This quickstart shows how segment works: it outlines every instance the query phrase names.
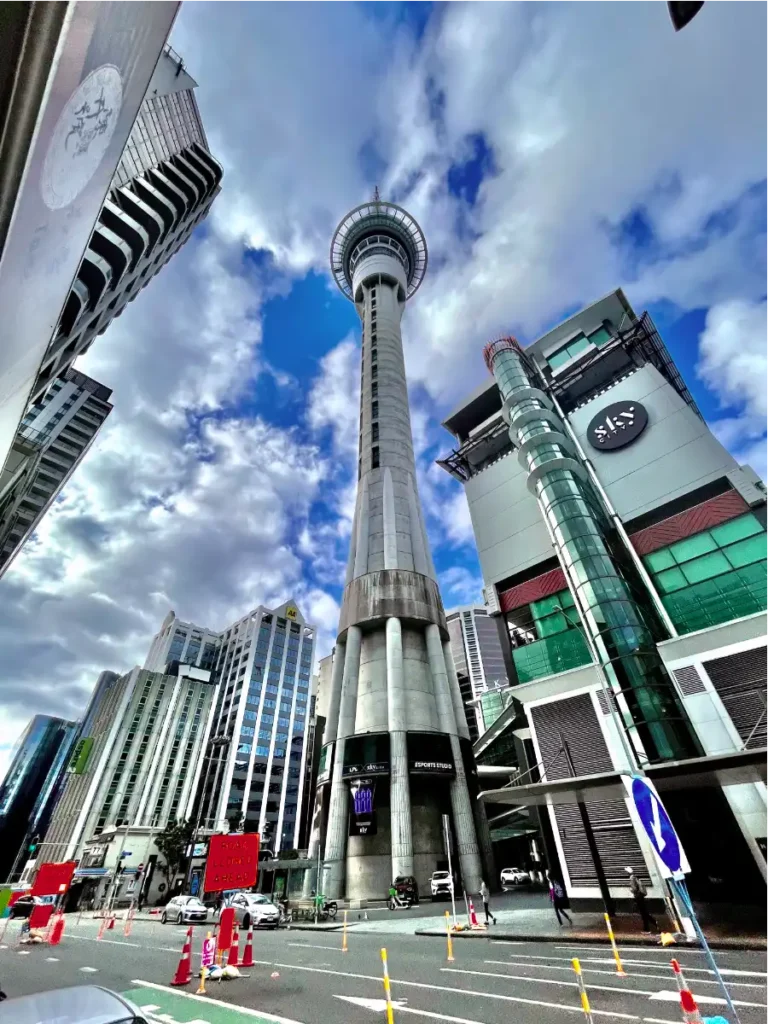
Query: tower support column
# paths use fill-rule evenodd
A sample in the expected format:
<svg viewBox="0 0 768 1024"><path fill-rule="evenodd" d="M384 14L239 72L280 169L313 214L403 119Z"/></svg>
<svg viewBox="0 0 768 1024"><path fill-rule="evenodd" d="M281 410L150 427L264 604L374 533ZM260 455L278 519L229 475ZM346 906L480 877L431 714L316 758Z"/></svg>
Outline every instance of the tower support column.
<svg viewBox="0 0 768 1024"><path fill-rule="evenodd" d="M478 893L482 877L482 870L470 798L458 734L452 694L447 672L445 656L438 626L430 623L426 629L427 654L434 687L441 730L449 735L456 774L450 785L450 793L455 837L463 883L467 892Z"/></svg>
<svg viewBox="0 0 768 1024"><path fill-rule="evenodd" d="M341 689L337 737L332 778L324 863L325 885L326 895L333 900L344 896L349 804L349 788L343 777L345 738L353 733L355 715L362 635L359 626L350 626L347 632Z"/></svg>
<svg viewBox="0 0 768 1024"><path fill-rule="evenodd" d="M392 878L414 874L411 808L407 748L407 720L401 623L397 617L387 619L386 634L388 724L390 735L390 786Z"/></svg>

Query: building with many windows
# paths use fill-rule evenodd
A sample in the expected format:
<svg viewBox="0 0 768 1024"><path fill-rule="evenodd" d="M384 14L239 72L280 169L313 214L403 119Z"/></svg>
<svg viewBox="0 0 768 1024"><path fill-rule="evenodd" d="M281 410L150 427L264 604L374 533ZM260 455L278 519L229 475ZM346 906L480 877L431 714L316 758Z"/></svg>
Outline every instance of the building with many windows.
<svg viewBox="0 0 768 1024"><path fill-rule="evenodd" d="M170 611L152 642L149 653L143 667L152 671L164 671L172 662L179 662L208 670L213 669L218 653L218 646L222 635L199 626L179 620L174 612Z"/></svg>
<svg viewBox="0 0 768 1024"><path fill-rule="evenodd" d="M259 606L220 634L214 670L219 692L211 733L211 741L194 816L206 827L218 828L228 823L229 828L260 832L263 848L276 852L298 847L305 771L315 628L305 621L295 602L289 601L274 610Z"/></svg>
<svg viewBox="0 0 768 1024"><path fill-rule="evenodd" d="M731 905L765 878L766 490L750 467L739 465L710 431L648 314L637 315L620 289L587 307L524 349L513 339L503 339L486 348L491 376L444 421L455 438L455 450L439 463L464 484L480 557L488 613L499 622L513 699L475 744L481 777L496 787L483 795L497 821L516 811L539 818L550 862L561 870L572 898L627 897L625 866L633 863L651 881L653 896L664 892L647 840L623 788L620 772L642 768L656 784L682 837L693 869L689 882L693 896ZM594 859L575 800L576 789L585 803L600 855ZM500 788L512 776L521 784Z"/></svg>
<svg viewBox="0 0 768 1024"><path fill-rule="evenodd" d="M446 622L470 735L473 741L488 728L501 709L503 698L500 692L509 687L501 640L498 634L497 621L489 616L485 607L470 605L451 610L446 613Z"/></svg>
<svg viewBox="0 0 768 1024"><path fill-rule="evenodd" d="M30 450L29 456L9 464L0 476L0 577L4 574L26 541L31 535L89 449L112 409L110 389L71 367L30 407L22 422L17 438L18 443L26 445Z"/></svg>

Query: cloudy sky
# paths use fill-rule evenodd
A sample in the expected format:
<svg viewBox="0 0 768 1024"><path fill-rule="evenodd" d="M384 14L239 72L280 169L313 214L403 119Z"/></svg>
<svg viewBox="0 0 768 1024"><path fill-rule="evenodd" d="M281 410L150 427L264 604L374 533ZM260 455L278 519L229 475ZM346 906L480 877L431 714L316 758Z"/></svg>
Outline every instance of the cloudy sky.
<svg viewBox="0 0 768 1024"><path fill-rule="evenodd" d="M570 313L621 284L636 309L649 309L710 423L734 454L765 474L766 376L765 211L765 4L709 3L689 27L676 36L663 3L234 4L185 3L170 40L199 84L197 95L212 151L225 167L223 188L206 223L77 366L114 389L115 411L86 460L0 586L1 762L31 713L78 716L101 669L124 671L141 661L168 608L201 625L220 629L255 605L280 603L292 595L321 632L320 655L332 644L354 499L359 329L354 310L329 281L328 241L338 220L379 185L384 197L406 205L425 229L431 253L427 278L405 317L404 332L422 496L446 606L480 598L480 581L464 494L433 461L451 446L439 420L485 375L481 346L503 330L529 341Z"/></svg>

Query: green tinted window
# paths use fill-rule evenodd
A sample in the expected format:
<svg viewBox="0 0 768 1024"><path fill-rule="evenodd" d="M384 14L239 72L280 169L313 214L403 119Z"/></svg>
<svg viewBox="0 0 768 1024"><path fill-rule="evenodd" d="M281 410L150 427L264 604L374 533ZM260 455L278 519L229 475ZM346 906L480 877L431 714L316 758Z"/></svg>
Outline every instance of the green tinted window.
<svg viewBox="0 0 768 1024"><path fill-rule="evenodd" d="M645 557L645 563L652 572L658 572L675 566L675 560L671 553L668 549L662 549Z"/></svg>
<svg viewBox="0 0 768 1024"><path fill-rule="evenodd" d="M559 595L555 594L531 603L530 607L533 618L536 620L560 610L561 606L559 599Z"/></svg>
<svg viewBox="0 0 768 1024"><path fill-rule="evenodd" d="M727 557L729 562L736 568L766 559L766 536L761 534L746 538L726 548L724 553Z"/></svg>
<svg viewBox="0 0 768 1024"><path fill-rule="evenodd" d="M722 547L749 536L762 533L762 527L758 520L753 515L749 514L729 521L713 528L710 532L718 545Z"/></svg>
<svg viewBox="0 0 768 1024"><path fill-rule="evenodd" d="M596 331L589 335L589 341L596 346L600 347L608 343L611 339L612 335L605 327L601 327Z"/></svg>
<svg viewBox="0 0 768 1024"><path fill-rule="evenodd" d="M716 551L683 564L682 570L689 583L696 583L730 571L730 564L723 553Z"/></svg>
<svg viewBox="0 0 768 1024"><path fill-rule="evenodd" d="M658 587L662 592L667 593L687 586L688 582L682 571L677 568L676 568L659 573L656 577L656 583Z"/></svg>
<svg viewBox="0 0 768 1024"><path fill-rule="evenodd" d="M568 352L567 348L563 348L557 352L552 354L547 357L547 362L552 369L556 369L568 362L571 357Z"/></svg>
<svg viewBox="0 0 768 1024"><path fill-rule="evenodd" d="M586 337L582 335L569 343L567 347L570 357L572 358L584 351L590 346L590 344Z"/></svg>
<svg viewBox="0 0 768 1024"><path fill-rule="evenodd" d="M681 563L700 556L712 551L716 550L717 546L715 542L708 532L704 532L688 538L672 545L669 549L677 562Z"/></svg>

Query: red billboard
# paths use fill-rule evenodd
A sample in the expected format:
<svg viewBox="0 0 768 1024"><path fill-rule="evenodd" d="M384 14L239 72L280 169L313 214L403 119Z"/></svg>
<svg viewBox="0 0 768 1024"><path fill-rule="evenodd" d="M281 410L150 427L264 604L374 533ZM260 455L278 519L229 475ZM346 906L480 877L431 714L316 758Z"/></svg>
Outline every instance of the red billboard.
<svg viewBox="0 0 768 1024"><path fill-rule="evenodd" d="M258 868L259 836L256 832L252 834L222 835L211 835L203 887L205 892L218 892L252 887L256 882Z"/></svg>
<svg viewBox="0 0 768 1024"><path fill-rule="evenodd" d="M58 896L66 892L71 882L77 862L72 861L64 862L46 862L41 865L37 873L31 892L32 896Z"/></svg>

